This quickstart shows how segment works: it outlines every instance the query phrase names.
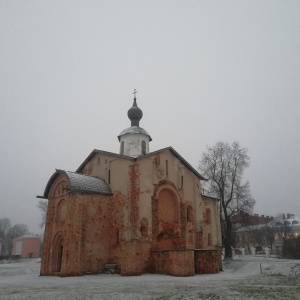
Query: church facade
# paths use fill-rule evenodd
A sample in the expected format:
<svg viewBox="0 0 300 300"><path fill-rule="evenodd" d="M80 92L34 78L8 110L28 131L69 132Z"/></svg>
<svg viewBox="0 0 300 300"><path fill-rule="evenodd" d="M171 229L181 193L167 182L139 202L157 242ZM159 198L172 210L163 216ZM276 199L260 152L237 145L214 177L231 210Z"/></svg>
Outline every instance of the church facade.
<svg viewBox="0 0 300 300"><path fill-rule="evenodd" d="M48 203L41 270L40 275L75 276L103 272L107 265L115 265L117 271L122 275L137 275L145 273L155 273L179 276L190 276L202 273L218 273L221 266L220 254L221 246L220 221L217 200L201 195L201 180L205 180L190 164L171 147L152 152L149 151L150 135L138 125L143 113L137 105L135 96L133 105L128 111L128 116L131 121L131 126L121 132L118 138L120 142L120 150L119 154L94 149L75 172L56 170L47 183L43 197L48 199Z"/></svg>

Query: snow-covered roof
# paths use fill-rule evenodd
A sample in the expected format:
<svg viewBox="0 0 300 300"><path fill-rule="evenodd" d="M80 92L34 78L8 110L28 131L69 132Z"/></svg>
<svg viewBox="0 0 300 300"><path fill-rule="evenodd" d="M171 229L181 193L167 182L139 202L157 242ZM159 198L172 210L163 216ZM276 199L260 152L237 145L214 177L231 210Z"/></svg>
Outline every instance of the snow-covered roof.
<svg viewBox="0 0 300 300"><path fill-rule="evenodd" d="M237 229L236 232L247 232L259 230L267 225L265 224L259 224L255 225L243 226Z"/></svg>
<svg viewBox="0 0 300 300"><path fill-rule="evenodd" d="M291 227L294 226L300 226L300 218L298 217L293 217L291 218L286 219L280 218L275 218L271 223L270 221L270 225L281 225L281 226L283 225Z"/></svg>
<svg viewBox="0 0 300 300"><path fill-rule="evenodd" d="M152 141L152 139L148 132L144 129L140 127L136 126L132 126L122 131L118 136L119 141L120 141L120 137L127 134L143 134L147 136L149 136L149 141Z"/></svg>
<svg viewBox="0 0 300 300"><path fill-rule="evenodd" d="M71 192L84 192L100 194L105 195L113 195L110 188L103 179L87 175L80 174L68 171L61 170L57 170L51 177L48 182L44 192L44 198L48 198L48 195L52 184L57 177L57 176L61 174L65 175L68 179L68 185L67 189Z"/></svg>

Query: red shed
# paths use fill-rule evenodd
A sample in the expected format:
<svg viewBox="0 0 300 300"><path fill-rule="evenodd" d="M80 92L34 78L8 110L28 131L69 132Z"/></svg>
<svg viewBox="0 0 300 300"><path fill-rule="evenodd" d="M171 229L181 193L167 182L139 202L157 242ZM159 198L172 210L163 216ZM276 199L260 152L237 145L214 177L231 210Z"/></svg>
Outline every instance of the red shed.
<svg viewBox="0 0 300 300"><path fill-rule="evenodd" d="M41 240L39 236L33 235L25 235L20 237L13 239L12 255L19 255L23 258L36 258L40 257L40 250Z"/></svg>

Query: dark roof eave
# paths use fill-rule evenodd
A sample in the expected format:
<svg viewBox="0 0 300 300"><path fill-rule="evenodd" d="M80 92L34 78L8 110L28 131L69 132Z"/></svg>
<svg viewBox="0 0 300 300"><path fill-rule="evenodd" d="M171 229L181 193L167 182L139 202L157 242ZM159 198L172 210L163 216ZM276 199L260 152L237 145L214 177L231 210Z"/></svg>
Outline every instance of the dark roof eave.
<svg viewBox="0 0 300 300"><path fill-rule="evenodd" d="M78 193L93 194L101 195L106 196L113 196L113 193L108 193L92 191L87 191L75 189L69 189L67 190L71 193Z"/></svg>
<svg viewBox="0 0 300 300"><path fill-rule="evenodd" d="M218 198L206 195L205 195L201 193L201 196L212 199L213 200L220 201L220 199Z"/></svg>

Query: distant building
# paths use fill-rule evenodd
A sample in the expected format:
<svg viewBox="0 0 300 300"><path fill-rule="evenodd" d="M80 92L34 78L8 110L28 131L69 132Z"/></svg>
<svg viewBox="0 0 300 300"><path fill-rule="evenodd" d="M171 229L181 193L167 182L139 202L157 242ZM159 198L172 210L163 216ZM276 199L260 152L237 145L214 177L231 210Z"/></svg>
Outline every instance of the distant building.
<svg viewBox="0 0 300 300"><path fill-rule="evenodd" d="M237 214L232 217L231 220L235 228L238 228L242 226L249 226L253 225L266 224L275 218L272 217L263 215L260 215L256 214L252 215L247 213L239 213L241 214Z"/></svg>
<svg viewBox="0 0 300 300"><path fill-rule="evenodd" d="M282 251L284 240L292 238L298 238L300 235L300 218L296 217L292 214L288 213L287 215L283 214L278 217L276 217L273 221L268 224L269 227L274 229L274 241L272 247L276 252L281 253Z"/></svg>
<svg viewBox="0 0 300 300"><path fill-rule="evenodd" d="M282 250L284 240L295 237L296 239L300 233L300 218L288 213L287 215L283 214L275 218L263 215L261 216L256 215L252 216L249 216L245 219L238 217L234 219L238 221L243 220L240 224L239 222L235 223L234 238L234 248L245 248L246 252L251 253L251 248L255 248L259 247L263 248L268 247L274 251L272 252L279 254Z"/></svg>
<svg viewBox="0 0 300 300"><path fill-rule="evenodd" d="M117 271L123 275L139 275L147 272L180 276L189 276L198 273L214 273L219 271L220 265L221 244L220 223L217 200L214 198L202 196L200 180L204 179L190 164L171 147L166 148L153 152L149 152L149 142L152 140L148 132L139 126L139 122L143 115L134 98L133 106L127 111L132 126L119 133L120 150L119 154L94 149L75 172L57 170L48 181L43 197L49 200L47 213L41 270L41 275L51 275L70 276L103 272L108 265L115 265ZM105 134L105 128L102 128L100 133Z"/></svg>
<svg viewBox="0 0 300 300"><path fill-rule="evenodd" d="M39 236L33 235L26 235L13 239L12 244L12 255L20 255L21 258L36 258L40 257L40 253L41 239Z"/></svg>

